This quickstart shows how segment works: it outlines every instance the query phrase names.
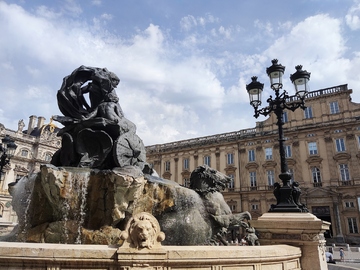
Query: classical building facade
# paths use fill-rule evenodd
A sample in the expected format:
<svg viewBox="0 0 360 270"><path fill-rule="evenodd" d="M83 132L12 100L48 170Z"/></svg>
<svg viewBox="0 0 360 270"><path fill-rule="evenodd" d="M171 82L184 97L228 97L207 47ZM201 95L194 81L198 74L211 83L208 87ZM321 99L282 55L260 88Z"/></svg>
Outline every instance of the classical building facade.
<svg viewBox="0 0 360 270"><path fill-rule="evenodd" d="M331 222L331 228L325 235L331 241L354 243L360 243L360 110L360 105L351 101L352 90L345 85L333 87L310 92L306 98L306 110L285 111L283 118L284 124L285 146L286 157L289 169L293 176L292 181L298 181L302 190L301 201L306 204L309 211L321 219ZM158 145L146 146L147 160L151 164L161 177L175 181L185 186L189 185L191 171L199 165L206 164L230 176L233 180L223 194L233 212L249 211L255 219L269 210L271 205L276 203L273 193L273 184L280 181L278 177L280 170L280 160L276 117L273 113L269 118L264 121L256 123L256 127L227 133Z"/></svg>
<svg viewBox="0 0 360 270"><path fill-rule="evenodd" d="M3 170L5 172L1 175L0 188L0 235L9 232L17 223L17 216L11 205L11 197L8 191L8 184L18 181L23 176L39 171L40 165L50 163L52 156L61 145L61 138L57 137L58 128L51 122L45 125L45 118L43 117L30 116L29 119L28 129L24 131L25 125L24 120L20 120L16 131L5 128L6 127L0 123L0 140L9 135L12 140L14 140L17 147L14 157L11 158L10 163L5 166Z"/></svg>

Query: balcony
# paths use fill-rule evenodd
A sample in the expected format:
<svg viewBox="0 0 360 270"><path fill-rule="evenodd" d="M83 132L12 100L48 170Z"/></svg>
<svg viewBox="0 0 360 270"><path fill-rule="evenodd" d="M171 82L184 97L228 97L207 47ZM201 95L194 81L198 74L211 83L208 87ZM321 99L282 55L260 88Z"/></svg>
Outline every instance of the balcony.
<svg viewBox="0 0 360 270"><path fill-rule="evenodd" d="M343 186L350 186L354 185L353 181L349 180L345 180L347 181L340 181L340 185Z"/></svg>
<svg viewBox="0 0 360 270"><path fill-rule="evenodd" d="M322 187L322 182L314 182L313 185L313 187Z"/></svg>

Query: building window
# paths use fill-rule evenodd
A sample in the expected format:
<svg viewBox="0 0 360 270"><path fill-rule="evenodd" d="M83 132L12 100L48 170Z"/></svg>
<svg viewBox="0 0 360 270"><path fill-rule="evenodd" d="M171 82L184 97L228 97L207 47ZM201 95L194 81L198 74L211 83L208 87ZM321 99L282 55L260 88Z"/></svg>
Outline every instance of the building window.
<svg viewBox="0 0 360 270"><path fill-rule="evenodd" d="M256 172L250 172L250 186L252 187L256 187Z"/></svg>
<svg viewBox="0 0 360 270"><path fill-rule="evenodd" d="M232 153L228 153L227 156L227 164L230 165L234 164L234 154Z"/></svg>
<svg viewBox="0 0 360 270"><path fill-rule="evenodd" d="M234 175L233 174L229 174L228 177L231 179L229 183L228 181L228 189L234 189Z"/></svg>
<svg viewBox="0 0 360 270"><path fill-rule="evenodd" d="M189 168L189 159L187 158L186 157L183 161L184 170L188 170Z"/></svg>
<svg viewBox="0 0 360 270"><path fill-rule="evenodd" d="M28 157L29 151L24 149L22 150L21 151L21 156L24 157Z"/></svg>
<svg viewBox="0 0 360 270"><path fill-rule="evenodd" d="M336 101L332 102L331 101L329 105L330 107L330 112L331 114L335 114L339 113L339 109L338 102Z"/></svg>
<svg viewBox="0 0 360 270"><path fill-rule="evenodd" d="M273 156L272 153L272 148L265 148L265 154L266 160L272 160Z"/></svg>
<svg viewBox="0 0 360 270"><path fill-rule="evenodd" d="M258 210L259 209L259 205L257 204L251 204L251 209L254 210Z"/></svg>
<svg viewBox="0 0 360 270"><path fill-rule="evenodd" d="M347 201L349 202L345 202L345 207L348 208L355 208L355 205L353 201Z"/></svg>
<svg viewBox="0 0 360 270"><path fill-rule="evenodd" d="M249 162L251 162L255 161L255 150L249 150L248 152L248 156Z"/></svg>
<svg viewBox="0 0 360 270"><path fill-rule="evenodd" d="M45 160L46 162L50 162L52 158L52 155L50 153L46 153L45 156Z"/></svg>
<svg viewBox="0 0 360 270"><path fill-rule="evenodd" d="M358 231L358 228L356 218L348 218L349 233L356 233L357 235Z"/></svg>
<svg viewBox="0 0 360 270"><path fill-rule="evenodd" d="M190 187L190 179L186 178L184 178L183 181L185 187Z"/></svg>
<svg viewBox="0 0 360 270"><path fill-rule="evenodd" d="M311 170L312 171L312 175L313 183L321 183L321 178L320 169L317 167L312 167Z"/></svg>
<svg viewBox="0 0 360 270"><path fill-rule="evenodd" d="M336 147L336 151L338 152L342 152L346 151L345 146L345 142L343 138L339 138L335 140Z"/></svg>
<svg viewBox="0 0 360 270"><path fill-rule="evenodd" d="M307 119L313 118L312 109L312 107L310 106L308 107L306 107L304 111L304 117Z"/></svg>
<svg viewBox="0 0 360 270"><path fill-rule="evenodd" d="M312 155L317 155L318 153L317 146L316 142L309 142L308 144L309 154Z"/></svg>
<svg viewBox="0 0 360 270"><path fill-rule="evenodd" d="M229 206L231 211L234 212L236 212L236 205L234 204L230 204Z"/></svg>
<svg viewBox="0 0 360 270"><path fill-rule="evenodd" d="M274 171L272 170L267 170L267 176L268 186L273 186L274 184L275 177L274 176Z"/></svg>
<svg viewBox="0 0 360 270"><path fill-rule="evenodd" d="M284 111L282 117L282 119L283 123L287 123L288 121L288 115L286 111Z"/></svg>
<svg viewBox="0 0 360 270"><path fill-rule="evenodd" d="M210 168L211 166L211 157L209 156L204 156L204 164L209 166Z"/></svg>
<svg viewBox="0 0 360 270"><path fill-rule="evenodd" d="M291 145L286 145L285 148L285 157L287 158L291 158L292 156L292 150Z"/></svg>
<svg viewBox="0 0 360 270"><path fill-rule="evenodd" d="M289 168L291 169L288 169L288 173L289 172L291 176L290 183L291 185L294 181L294 172L293 168Z"/></svg>
<svg viewBox="0 0 360 270"><path fill-rule="evenodd" d="M340 171L340 175L341 181L349 181L350 179L349 171L348 166L347 164L340 164L339 167Z"/></svg>
<svg viewBox="0 0 360 270"><path fill-rule="evenodd" d="M165 171L170 171L170 161L166 161L165 164Z"/></svg>
<svg viewBox="0 0 360 270"><path fill-rule="evenodd" d="M360 148L360 135L356 137L358 138L357 139L359 148Z"/></svg>

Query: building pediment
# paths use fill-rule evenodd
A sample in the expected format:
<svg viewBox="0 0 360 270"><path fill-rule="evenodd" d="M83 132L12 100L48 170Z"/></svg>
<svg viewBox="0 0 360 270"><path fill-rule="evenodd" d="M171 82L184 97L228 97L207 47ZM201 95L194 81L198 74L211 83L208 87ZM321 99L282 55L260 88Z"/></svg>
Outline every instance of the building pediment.
<svg viewBox="0 0 360 270"><path fill-rule="evenodd" d="M357 196L346 194L348 195L343 196L343 199L355 199L356 197Z"/></svg>
<svg viewBox="0 0 360 270"><path fill-rule="evenodd" d="M235 172L237 168L236 167L232 165L228 165L225 169L225 172L228 174L232 172Z"/></svg>
<svg viewBox="0 0 360 270"><path fill-rule="evenodd" d="M251 162L249 163L244 167L249 170L252 169L256 169L260 166L258 164L254 162Z"/></svg>
<svg viewBox="0 0 360 270"><path fill-rule="evenodd" d="M165 172L164 174L163 172L163 178L166 179L170 180L171 179L171 175L173 175L169 172Z"/></svg>
<svg viewBox="0 0 360 270"><path fill-rule="evenodd" d="M333 159L337 161L344 160L349 160L351 158L350 154L346 153L338 153L332 158L335 158Z"/></svg>
<svg viewBox="0 0 360 270"><path fill-rule="evenodd" d="M182 177L185 178L189 178L191 174L191 172L187 170L185 170L181 172Z"/></svg>
<svg viewBox="0 0 360 270"><path fill-rule="evenodd" d="M310 189L302 194L305 195L305 196L314 198L317 197L329 197L338 196L338 193L321 187L315 187L317 188Z"/></svg>
<svg viewBox="0 0 360 270"><path fill-rule="evenodd" d="M286 161L288 165L294 166L296 163L296 161L292 158L287 158Z"/></svg>
<svg viewBox="0 0 360 270"><path fill-rule="evenodd" d="M323 159L319 156L310 156L307 160L306 158L306 162L309 164L319 164L321 163Z"/></svg>
<svg viewBox="0 0 360 270"><path fill-rule="evenodd" d="M27 169L24 167L19 165L15 165L14 171L16 172L20 172L27 173L29 172L28 169Z"/></svg>
<svg viewBox="0 0 360 270"><path fill-rule="evenodd" d="M269 160L265 162L262 166L265 168L272 168L276 167L277 163L275 161Z"/></svg>

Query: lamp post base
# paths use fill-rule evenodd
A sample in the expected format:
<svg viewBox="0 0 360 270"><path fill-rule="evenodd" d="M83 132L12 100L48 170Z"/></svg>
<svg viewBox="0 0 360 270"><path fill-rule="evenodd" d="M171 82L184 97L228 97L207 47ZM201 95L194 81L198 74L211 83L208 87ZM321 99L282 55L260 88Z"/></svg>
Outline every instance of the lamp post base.
<svg viewBox="0 0 360 270"><path fill-rule="evenodd" d="M309 212L305 205L300 203L299 199L301 192L300 188L298 187L298 183L292 185L291 187L287 185L280 187L280 184L277 183L277 185L275 185L274 194L277 200L277 204L275 205L273 204L269 210L269 212Z"/></svg>

